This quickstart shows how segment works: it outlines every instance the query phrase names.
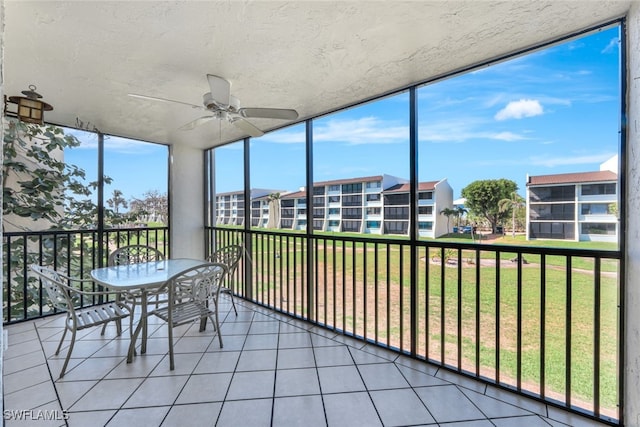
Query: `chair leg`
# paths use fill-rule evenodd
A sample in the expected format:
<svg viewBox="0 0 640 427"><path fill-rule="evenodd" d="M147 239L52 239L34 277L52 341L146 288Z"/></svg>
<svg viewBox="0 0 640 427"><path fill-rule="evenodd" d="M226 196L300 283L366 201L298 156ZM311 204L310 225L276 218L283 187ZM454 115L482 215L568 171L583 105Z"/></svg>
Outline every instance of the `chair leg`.
<svg viewBox="0 0 640 427"><path fill-rule="evenodd" d="M168 332L169 349L170 363L170 369L172 372L175 368L174 358L173 341L173 326L169 323L167 323L169 329Z"/></svg>
<svg viewBox="0 0 640 427"><path fill-rule="evenodd" d="M235 305L233 292L231 290L229 293L231 299L232 305L232 306L233 307L236 317L238 313Z"/></svg>
<svg viewBox="0 0 640 427"><path fill-rule="evenodd" d="M218 303L217 298L214 302L215 310L215 319L211 319L213 324L214 324L219 340L220 348L223 348L223 345L221 332L219 324L219 316Z"/></svg>
<svg viewBox="0 0 640 427"><path fill-rule="evenodd" d="M71 354L75 343L76 332L76 328L75 327L72 331L71 339L69 348L67 354L66 358L60 373L59 378L63 377L66 371ZM66 333L66 329L65 327L65 331Z"/></svg>
<svg viewBox="0 0 640 427"><path fill-rule="evenodd" d="M55 355L58 355L59 353L65 338L67 331L67 327L65 326L62 337L56 350Z"/></svg>

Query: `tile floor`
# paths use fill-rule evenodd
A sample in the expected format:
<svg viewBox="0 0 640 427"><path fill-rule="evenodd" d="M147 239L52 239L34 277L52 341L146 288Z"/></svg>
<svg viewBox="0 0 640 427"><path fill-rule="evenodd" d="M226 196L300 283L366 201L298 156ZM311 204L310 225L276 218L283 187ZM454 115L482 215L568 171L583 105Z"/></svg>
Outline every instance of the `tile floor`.
<svg viewBox="0 0 640 427"><path fill-rule="evenodd" d="M98 328L80 332L66 375L58 379L66 347L58 357L53 354L61 335L64 316L57 316L7 327L9 347L4 354L4 426L137 426L252 426L409 426L414 425L453 426L597 426L596 422L397 354L240 301L236 317L227 301L223 308L222 325L224 348L220 348L212 327L201 334L195 324L175 329L176 370L170 372L167 351L166 324L151 324L147 353L136 357L132 364L127 364L128 330L118 337L113 326L108 327L104 337ZM16 420L20 415L31 420Z"/></svg>

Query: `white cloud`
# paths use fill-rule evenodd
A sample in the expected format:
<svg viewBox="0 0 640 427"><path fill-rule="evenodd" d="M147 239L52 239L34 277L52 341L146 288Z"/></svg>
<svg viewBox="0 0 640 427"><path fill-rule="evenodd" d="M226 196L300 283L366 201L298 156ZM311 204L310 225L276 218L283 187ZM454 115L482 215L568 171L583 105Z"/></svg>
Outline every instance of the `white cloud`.
<svg viewBox="0 0 640 427"><path fill-rule="evenodd" d="M505 141L514 141L526 139L526 138L520 135L516 134L512 132L501 132L499 133L494 134L489 138L493 139Z"/></svg>
<svg viewBox="0 0 640 427"><path fill-rule="evenodd" d="M375 117L365 117L360 119L348 120L330 120L325 125L314 128L314 142L331 141L341 141L351 145L368 144L384 144L406 142L409 137L409 126L397 126L390 122L379 119Z"/></svg>
<svg viewBox="0 0 640 427"><path fill-rule="evenodd" d="M606 53L615 52L615 50L616 48L617 50L619 41L617 37L615 37L610 40L608 44L601 52L602 53Z"/></svg>
<svg viewBox="0 0 640 427"><path fill-rule="evenodd" d="M336 119L314 124L313 138L314 142L343 142L350 145L371 144L391 144L405 142L409 140L409 126L400 126L393 122L382 120L376 117L366 117L357 119ZM287 144L304 143L306 138L304 130L297 129L291 132L283 131L265 135L258 140L274 143Z"/></svg>
<svg viewBox="0 0 640 427"><path fill-rule="evenodd" d="M538 166L553 167L570 165L599 164L609 159L617 153L603 153L601 154L597 154L577 156L561 157L532 157L528 162L529 164Z"/></svg>
<svg viewBox="0 0 640 427"><path fill-rule="evenodd" d="M522 100L509 102L506 107L501 110L495 115L495 119L499 121L510 119L520 119L526 117L531 117L543 114L543 108L538 100L524 99L520 99Z"/></svg>

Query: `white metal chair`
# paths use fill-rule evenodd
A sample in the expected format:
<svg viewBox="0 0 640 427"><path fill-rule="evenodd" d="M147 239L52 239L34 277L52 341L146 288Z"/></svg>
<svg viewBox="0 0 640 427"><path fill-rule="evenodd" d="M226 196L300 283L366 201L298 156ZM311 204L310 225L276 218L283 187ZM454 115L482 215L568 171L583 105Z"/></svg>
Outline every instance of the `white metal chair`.
<svg viewBox="0 0 640 427"><path fill-rule="evenodd" d="M81 286L85 282L93 284L92 280L87 280L71 278L50 268L32 264L29 269L38 276L49 298L49 303L53 308L67 312L67 317L63 334L55 354L58 355L66 336L67 331L71 331L71 338L67 355L59 376L61 379L64 375L74 346L77 331L96 326L105 325L111 321L116 321L118 335L122 333L121 320L127 317L132 317L132 310L128 305L120 301L116 301L84 308L76 308L80 300L84 297L90 298L104 296L113 295L113 292L105 291L85 291L71 285L76 282ZM104 326L100 335L104 335L105 330Z"/></svg>
<svg viewBox="0 0 640 427"><path fill-rule="evenodd" d="M138 244L134 244L118 248L111 252L108 258L107 265L112 266L124 265L155 261L161 261L165 259L164 254L156 248L150 246ZM131 306L132 310L135 311L135 307L141 297L141 293L134 291L128 291L121 294ZM160 300L159 295L153 303L157 305L166 301ZM103 332L106 327L105 325Z"/></svg>
<svg viewBox="0 0 640 427"><path fill-rule="evenodd" d="M208 258L209 261L221 263L227 265L227 276L220 292L227 294L231 297L232 306L236 315L237 315L237 311L234 300L234 286L237 268L242 257L244 250L243 246L237 245L230 245L221 248L213 252Z"/></svg>
<svg viewBox="0 0 640 427"><path fill-rule="evenodd" d="M221 282L227 274L227 265L220 263L206 263L199 266L193 267L173 277L153 293L168 295L168 303L147 313L147 317L152 316L158 317L167 323L170 361L170 369L174 371L173 328L178 326L200 320L200 331L205 330L207 317L211 320L217 333L221 349L223 345L219 325L218 302ZM135 343L143 322L139 322L133 335L129 351L129 361L135 353Z"/></svg>
<svg viewBox="0 0 640 427"><path fill-rule="evenodd" d="M114 250L109 256L108 261L108 265L111 266L131 264L138 263L164 260L165 258L164 254L154 247L136 244L138 245L130 245L121 247Z"/></svg>

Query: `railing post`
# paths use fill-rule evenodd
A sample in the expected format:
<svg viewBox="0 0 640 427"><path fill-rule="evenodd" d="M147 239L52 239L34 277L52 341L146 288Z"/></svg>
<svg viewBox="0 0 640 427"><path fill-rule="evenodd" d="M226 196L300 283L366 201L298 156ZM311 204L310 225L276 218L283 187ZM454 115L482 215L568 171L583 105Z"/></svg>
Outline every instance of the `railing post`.
<svg viewBox="0 0 640 427"><path fill-rule="evenodd" d="M412 356L417 355L417 346L419 338L419 331L418 306L419 302L418 283L418 266L419 264L417 246L418 234L418 210L417 206L418 200L418 184L419 180L418 169L418 136L417 113L418 106L417 97L417 90L414 85L409 91L410 100L409 104L410 108L410 132L409 139L410 161L410 223L409 225L410 251L410 335L411 339L410 350Z"/></svg>

